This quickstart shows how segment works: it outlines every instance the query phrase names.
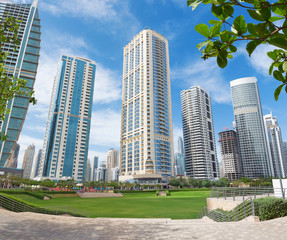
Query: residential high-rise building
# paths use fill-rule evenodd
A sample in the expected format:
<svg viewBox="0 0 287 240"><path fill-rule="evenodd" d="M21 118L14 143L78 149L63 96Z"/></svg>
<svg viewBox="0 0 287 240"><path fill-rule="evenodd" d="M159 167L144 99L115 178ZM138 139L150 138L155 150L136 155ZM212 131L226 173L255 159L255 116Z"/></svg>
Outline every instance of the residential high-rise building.
<svg viewBox="0 0 287 240"><path fill-rule="evenodd" d="M98 167L99 156L98 158L98 156L94 156L94 158L92 162L91 171L91 178L90 176L91 180L91 181L95 181L95 171Z"/></svg>
<svg viewBox="0 0 287 240"><path fill-rule="evenodd" d="M173 175L174 158L171 104L170 75L168 42L165 37L150 29L146 28L134 37L132 41L124 47L124 59L122 101L122 112L121 133L120 172L119 181L136 181L140 183L148 182L153 183L166 182L167 178Z"/></svg>
<svg viewBox="0 0 287 240"><path fill-rule="evenodd" d="M34 178L38 176L39 169L41 161L42 149L39 149L37 154L35 158L34 168L33 172L33 176L32 177Z"/></svg>
<svg viewBox="0 0 287 240"><path fill-rule="evenodd" d="M95 176L94 174L95 181L107 181L107 173L106 162L102 162L99 167L95 169Z"/></svg>
<svg viewBox="0 0 287 240"><path fill-rule="evenodd" d="M278 125L277 118L270 113L264 116L264 123L266 136L267 144L269 155L270 165L271 175L274 177L280 177L285 178L287 175L287 162L285 159L285 154L283 148L283 142L280 128Z"/></svg>
<svg viewBox="0 0 287 240"><path fill-rule="evenodd" d="M91 181L91 165L90 160L88 157L86 168L86 179L84 179L88 182Z"/></svg>
<svg viewBox="0 0 287 240"><path fill-rule="evenodd" d="M106 169L107 167L107 180L108 182L112 181L111 170L113 168L115 168L119 166L119 153L118 151L114 149L110 149L107 154Z"/></svg>
<svg viewBox="0 0 287 240"><path fill-rule="evenodd" d="M7 168L17 168L18 162L18 157L20 149L20 145L18 144L17 143L13 151L8 160L8 163L6 165Z"/></svg>
<svg viewBox="0 0 287 240"><path fill-rule="evenodd" d="M221 147L222 165L223 171L223 175L231 181L238 180L241 176L241 164L239 150L237 135L237 133L233 130L227 130L219 133L219 137L221 139L219 140Z"/></svg>
<svg viewBox="0 0 287 240"><path fill-rule="evenodd" d="M51 179L72 178L79 182L85 181L85 174L87 161L90 129L93 100L93 93L96 67L95 62L79 57L62 56L54 83L47 123L40 168L40 176Z"/></svg>
<svg viewBox="0 0 287 240"><path fill-rule="evenodd" d="M185 168L184 153L183 142L182 137L178 137L178 148L174 158L175 168L174 172L175 176L181 175L185 175Z"/></svg>
<svg viewBox="0 0 287 240"><path fill-rule="evenodd" d="M287 162L287 141L283 141L283 149L284 161ZM287 176L287 173L285 173L285 176Z"/></svg>
<svg viewBox="0 0 287 240"><path fill-rule="evenodd" d="M199 179L212 179L219 178L219 168L216 151L216 146L214 132L212 109L211 100L209 93L206 90L199 86L194 86L189 89L181 91L181 104L183 128L185 167L186 175L192 178Z"/></svg>
<svg viewBox="0 0 287 240"><path fill-rule="evenodd" d="M20 20L19 26L18 37L20 41L20 45L15 51L11 44L2 44L2 50L8 53L7 59L5 61L5 68L9 76L27 79L27 83L26 85L28 89L33 89L37 71L39 56L41 38L39 13L37 8L38 0L34 0L32 4L15 4L8 1L0 0L0 18L4 20L6 16L11 16ZM7 115L2 123L0 123L0 131L9 137L3 142L0 141L0 167L5 167L8 162L9 157L13 152L15 150L16 144L23 126L29 104L29 98L22 96L17 96L9 101L7 107L12 110Z"/></svg>
<svg viewBox="0 0 287 240"><path fill-rule="evenodd" d="M244 177L249 178L267 177L271 176L270 171L269 160L266 141L260 98L256 77L248 77L230 81L232 99L236 128L239 144L242 168L242 173Z"/></svg>
<svg viewBox="0 0 287 240"><path fill-rule="evenodd" d="M32 170L34 157L35 151L35 145L33 144L31 145L29 145L27 149L25 151L22 165L22 169L24 170L23 174L23 178L31 178L31 174Z"/></svg>

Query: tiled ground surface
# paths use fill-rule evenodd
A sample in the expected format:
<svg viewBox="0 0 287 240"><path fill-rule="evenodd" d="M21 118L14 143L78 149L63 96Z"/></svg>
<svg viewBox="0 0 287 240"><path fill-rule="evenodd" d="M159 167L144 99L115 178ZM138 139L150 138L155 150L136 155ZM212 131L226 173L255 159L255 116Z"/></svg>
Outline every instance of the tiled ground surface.
<svg viewBox="0 0 287 240"><path fill-rule="evenodd" d="M0 209L0 240L27 240L31 239L40 240L45 239L54 240L69 240L78 239L82 240L95 239L146 239L150 240L159 239L193 239L195 240L208 239L212 240L217 239L243 239L247 240L252 239L258 239L262 240L266 239L271 240L287 239L287 217L264 222L217 223L205 220L181 220L159 219L129 219L107 218L78 218L66 216L59 216L45 215L33 213L16 213Z"/></svg>

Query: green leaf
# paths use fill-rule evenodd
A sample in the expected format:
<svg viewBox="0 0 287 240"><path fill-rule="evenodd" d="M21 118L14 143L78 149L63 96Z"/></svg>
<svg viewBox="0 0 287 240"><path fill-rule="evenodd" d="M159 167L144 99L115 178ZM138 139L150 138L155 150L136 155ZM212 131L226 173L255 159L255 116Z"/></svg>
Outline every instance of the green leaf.
<svg viewBox="0 0 287 240"><path fill-rule="evenodd" d="M286 19L284 17L272 16L269 20L270 22L274 22L279 20Z"/></svg>
<svg viewBox="0 0 287 240"><path fill-rule="evenodd" d="M276 14L280 16L284 16L284 18L287 14L287 8L286 1L284 5L282 5L272 6L272 11ZM278 3L280 2L279 0ZM282 1L281 3L283 3Z"/></svg>
<svg viewBox="0 0 287 240"><path fill-rule="evenodd" d="M223 23L221 21L215 20L209 20L209 24L214 25L212 24Z"/></svg>
<svg viewBox="0 0 287 240"><path fill-rule="evenodd" d="M195 30L199 33L206 37L207 38L209 38L210 34L209 36L209 27L205 24L199 24L195 26Z"/></svg>
<svg viewBox="0 0 287 240"><path fill-rule="evenodd" d="M267 54L271 59L275 61L277 58L277 54L276 53L271 51L272 52L268 52Z"/></svg>
<svg viewBox="0 0 287 240"><path fill-rule="evenodd" d="M258 37L258 35L255 29L255 27L256 25L252 23L248 23L247 26L248 32L253 35L253 36Z"/></svg>
<svg viewBox="0 0 287 240"><path fill-rule="evenodd" d="M282 68L284 72L287 72L287 61L284 61L282 65Z"/></svg>
<svg viewBox="0 0 287 240"><path fill-rule="evenodd" d="M286 37L287 33L287 28L286 28L282 29L282 30ZM287 27L287 19L286 19L283 24L283 27Z"/></svg>
<svg viewBox="0 0 287 240"><path fill-rule="evenodd" d="M272 75L272 72L274 67L274 63L272 63L269 68L269 75Z"/></svg>
<svg viewBox="0 0 287 240"><path fill-rule="evenodd" d="M268 39L267 42L272 45L286 50L287 48L287 40L283 38L278 37L280 38L273 37L275 38Z"/></svg>
<svg viewBox="0 0 287 240"><path fill-rule="evenodd" d="M215 26L210 27L210 37L217 37L220 33L221 28L222 24L221 22L214 25Z"/></svg>
<svg viewBox="0 0 287 240"><path fill-rule="evenodd" d="M249 9L247 10L251 18L252 18L258 21L264 21L264 19L261 15L260 12L259 12L255 10L251 10Z"/></svg>
<svg viewBox="0 0 287 240"><path fill-rule="evenodd" d="M256 40L258 41L252 40L254 41L251 41L247 44L246 49L249 55L249 57L250 57L252 53L253 53L257 46L261 44L263 42L261 41L260 41Z"/></svg>
<svg viewBox="0 0 287 240"><path fill-rule="evenodd" d="M271 8L269 7L265 7L261 9L260 8L259 12L262 17L265 21L269 20L271 17Z"/></svg>
<svg viewBox="0 0 287 240"><path fill-rule="evenodd" d="M229 42L232 36L229 31L225 30L222 32L221 33L220 37L223 42Z"/></svg>
<svg viewBox="0 0 287 240"><path fill-rule="evenodd" d="M208 40L203 42L202 42L198 44L197 44L196 48L197 47L199 51L210 42L212 41Z"/></svg>
<svg viewBox="0 0 287 240"><path fill-rule="evenodd" d="M217 58L217 63L219 67L224 68L226 67L227 63L227 59L225 58L221 58L219 55Z"/></svg>
<svg viewBox="0 0 287 240"><path fill-rule="evenodd" d="M231 52L236 52L237 50L237 49L234 45L230 45L229 48Z"/></svg>
<svg viewBox="0 0 287 240"><path fill-rule="evenodd" d="M264 37L266 35L267 25L266 23L260 23L256 25L254 25L254 28L256 32L259 37Z"/></svg>
<svg viewBox="0 0 287 240"><path fill-rule="evenodd" d="M227 58L232 59L233 59L233 56L229 54L228 56L227 54Z"/></svg>
<svg viewBox="0 0 287 240"><path fill-rule="evenodd" d="M243 34L247 32L247 25L244 19L244 17L245 16L241 15L237 17L236 17L233 23L233 26L237 31L239 35Z"/></svg>
<svg viewBox="0 0 287 240"><path fill-rule="evenodd" d="M284 82L285 80L281 72L277 70L276 69L273 73L274 78L278 80L279 81Z"/></svg>
<svg viewBox="0 0 287 240"><path fill-rule="evenodd" d="M277 101L279 96L281 92L283 87L284 87L285 84L284 83L282 84L278 87L276 89L274 93L275 100Z"/></svg>

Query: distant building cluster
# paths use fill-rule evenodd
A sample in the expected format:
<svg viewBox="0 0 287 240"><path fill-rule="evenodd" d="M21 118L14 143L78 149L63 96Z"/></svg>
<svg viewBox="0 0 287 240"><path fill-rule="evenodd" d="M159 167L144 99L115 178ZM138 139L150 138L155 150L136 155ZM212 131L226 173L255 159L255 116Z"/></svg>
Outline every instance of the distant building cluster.
<svg viewBox="0 0 287 240"><path fill-rule="evenodd" d="M232 181L240 178L283 177L287 177L287 142L282 141L282 135L277 119L271 113L263 116L256 77L248 77L235 80L230 83L234 116L234 129L227 128L219 134L222 164L220 168L217 156L211 97L207 90L197 85L181 91L181 104L183 136L177 139L177 148L174 154L169 56L168 40L148 27L139 33L123 48L122 105L120 143L120 151L112 148L107 152L106 160L95 156L91 159L88 158L90 128L92 119L93 96L96 70L96 62L85 58L63 55L60 60L52 91L43 147L37 153L34 161L35 145L30 145L25 151L21 173L25 178L50 179L57 181L63 179L74 179L80 183L87 181L123 181L153 184L167 184L171 177L186 176L195 179L204 179L215 180L223 176ZM4 44L3 50L8 52L9 58L4 62L8 75L27 79L27 88L33 89L37 71L41 38L41 27L36 1L31 4L14 4L6 2L0 2L0 14L21 18L19 36L21 43L20 48L14 52ZM22 128L29 104L29 98L16 96L8 105L11 110L5 120L0 123L0 130L8 136L7 140L0 142L0 168L17 169L20 146L16 143Z"/></svg>

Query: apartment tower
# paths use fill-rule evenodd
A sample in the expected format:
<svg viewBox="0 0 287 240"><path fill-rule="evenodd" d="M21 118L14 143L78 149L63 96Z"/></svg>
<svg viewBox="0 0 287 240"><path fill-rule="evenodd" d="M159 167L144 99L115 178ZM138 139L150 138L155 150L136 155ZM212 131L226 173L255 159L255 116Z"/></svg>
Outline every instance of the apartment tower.
<svg viewBox="0 0 287 240"><path fill-rule="evenodd" d="M216 146L214 132L212 109L211 100L209 93L206 90L199 86L194 86L189 89L181 91L181 107L182 113L183 131L185 158L185 167L186 175L192 178L199 179L212 179L219 178L219 168L216 151Z"/></svg>
<svg viewBox="0 0 287 240"><path fill-rule="evenodd" d="M168 42L165 37L154 31L149 28L146 28L135 36L131 42L127 44L124 48L123 79L122 102L121 140L120 161L120 181L136 181L140 183L148 182L153 183L166 182L168 177L173 175L174 156L173 151L173 138L171 104L169 54Z"/></svg>
<svg viewBox="0 0 287 240"><path fill-rule="evenodd" d="M267 146L269 154L270 165L271 175L274 177L280 177L285 178L287 173L287 159L285 159L285 155L283 147L283 142L281 132L281 130L278 124L277 118L270 113L271 114L264 115L264 123L267 142Z"/></svg>
<svg viewBox="0 0 287 240"><path fill-rule="evenodd" d="M0 19L10 16L20 20L19 26L18 37L20 41L20 46L14 51L12 44L2 44L2 50L8 53L7 59L5 61L5 67L8 75L20 78L23 78L27 80L26 88L33 89L36 76L39 58L40 44L41 38L39 13L37 8L38 0L34 0L32 4L16 4L6 1L0 0ZM0 131L9 137L3 142L0 141L0 167L4 167L7 166L9 158L15 149L17 140L18 140L26 115L29 104L29 98L17 96L9 101L7 107L11 110L7 115L3 123L0 122Z"/></svg>
<svg viewBox="0 0 287 240"><path fill-rule="evenodd" d="M237 135L237 133L233 130L226 130L221 132L220 131L219 136L220 140L219 140L221 147L222 166L223 168L223 175L231 181L238 180L241 176L241 164L239 150Z"/></svg>
<svg viewBox="0 0 287 240"><path fill-rule="evenodd" d="M119 167L119 153L118 151L114 149L110 149L107 154L106 169L107 167L107 181L109 182L115 179L112 178L112 169L115 168Z"/></svg>
<svg viewBox="0 0 287 240"><path fill-rule="evenodd" d="M43 177L58 180L64 178L72 178L79 182L83 182L85 178L89 141L91 119L93 100L93 93L96 67L95 62L79 57L62 56L54 82L44 142L39 171L39 175Z"/></svg>
<svg viewBox="0 0 287 240"><path fill-rule="evenodd" d="M29 145L27 149L25 151L22 165L23 173L23 178L30 178L34 176L31 176L33 164L34 157L35 151L35 145L33 144L31 145Z"/></svg>
<svg viewBox="0 0 287 240"><path fill-rule="evenodd" d="M267 177L271 176L268 152L264 127L260 98L256 77L248 77L230 81L232 100L236 128L239 144L242 168L242 173L243 177L250 178Z"/></svg>

